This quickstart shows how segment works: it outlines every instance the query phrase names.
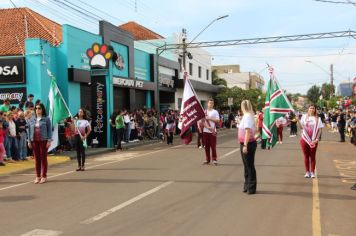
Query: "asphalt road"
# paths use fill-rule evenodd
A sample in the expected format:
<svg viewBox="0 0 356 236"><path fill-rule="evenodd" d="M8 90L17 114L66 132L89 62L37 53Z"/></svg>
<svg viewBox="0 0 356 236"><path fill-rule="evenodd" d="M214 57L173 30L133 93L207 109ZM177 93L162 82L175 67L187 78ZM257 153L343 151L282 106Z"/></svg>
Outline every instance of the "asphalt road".
<svg viewBox="0 0 356 236"><path fill-rule="evenodd" d="M356 148L347 143L337 143L338 136L325 131L317 155L318 178L313 180L304 178L304 166L298 138L286 137L284 143L269 151L258 149L256 156L256 166L258 182L257 195L248 195L242 192L243 182L243 167L236 139L236 131L227 130L219 134L218 141L219 166L203 165L204 151L194 145L184 146L176 138L174 147L161 144L140 147L122 152L110 153L92 157L87 160L87 171L75 173L76 161L49 168L49 182L42 185L32 184L34 177L32 171L19 174L0 176L0 235L126 235L200 235L204 236L237 235L345 235L356 236L356 192L349 189L356 180Z"/></svg>

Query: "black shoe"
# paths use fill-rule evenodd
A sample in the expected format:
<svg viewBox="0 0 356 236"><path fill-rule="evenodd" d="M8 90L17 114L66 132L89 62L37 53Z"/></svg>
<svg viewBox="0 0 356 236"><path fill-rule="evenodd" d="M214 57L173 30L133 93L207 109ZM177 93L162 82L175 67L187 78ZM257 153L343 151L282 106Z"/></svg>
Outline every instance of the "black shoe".
<svg viewBox="0 0 356 236"><path fill-rule="evenodd" d="M75 170L77 171L81 171L82 169L83 168L79 167Z"/></svg>
<svg viewBox="0 0 356 236"><path fill-rule="evenodd" d="M243 189L243 192L246 193L247 191L247 189Z"/></svg>
<svg viewBox="0 0 356 236"><path fill-rule="evenodd" d="M256 194L256 191L249 191L248 193L249 195Z"/></svg>

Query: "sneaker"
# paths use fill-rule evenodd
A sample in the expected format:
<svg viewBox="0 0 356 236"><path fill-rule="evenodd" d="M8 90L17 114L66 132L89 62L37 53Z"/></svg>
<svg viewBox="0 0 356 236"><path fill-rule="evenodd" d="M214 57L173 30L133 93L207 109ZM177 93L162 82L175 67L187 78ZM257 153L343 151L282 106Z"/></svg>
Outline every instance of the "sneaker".
<svg viewBox="0 0 356 236"><path fill-rule="evenodd" d="M35 185L36 184L40 183L41 179L40 177L36 177L34 181Z"/></svg>
<svg viewBox="0 0 356 236"><path fill-rule="evenodd" d="M41 184L45 183L46 181L47 183L47 178L43 177L44 178L40 178L42 179L38 182Z"/></svg>
<svg viewBox="0 0 356 236"><path fill-rule="evenodd" d="M303 176L306 178L310 178L310 173L309 172L305 172L307 173Z"/></svg>
<svg viewBox="0 0 356 236"><path fill-rule="evenodd" d="M215 160L214 159L213 163L216 167L218 164L219 163Z"/></svg>
<svg viewBox="0 0 356 236"><path fill-rule="evenodd" d="M315 172L310 172L310 176L311 178L315 178L317 176L313 173Z"/></svg>
<svg viewBox="0 0 356 236"><path fill-rule="evenodd" d="M207 161L206 161L202 163L204 164L202 165L209 165L211 163Z"/></svg>
<svg viewBox="0 0 356 236"><path fill-rule="evenodd" d="M199 145L199 149L202 149L204 147L200 146Z"/></svg>

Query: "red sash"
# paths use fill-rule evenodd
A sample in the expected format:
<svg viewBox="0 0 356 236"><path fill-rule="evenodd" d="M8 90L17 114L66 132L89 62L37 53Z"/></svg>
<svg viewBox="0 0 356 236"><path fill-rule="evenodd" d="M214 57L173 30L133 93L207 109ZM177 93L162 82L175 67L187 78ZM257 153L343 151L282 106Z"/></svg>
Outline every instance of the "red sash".
<svg viewBox="0 0 356 236"><path fill-rule="evenodd" d="M303 127L302 125L303 130L302 135L303 140L312 148L316 147L314 146L316 145L312 142L317 138L316 136L318 132L318 129L319 119L320 118L316 117L316 121L315 126L314 126L312 131L312 135L310 136L306 130L306 129L303 124ZM306 122L308 119L308 115L306 115L305 120Z"/></svg>

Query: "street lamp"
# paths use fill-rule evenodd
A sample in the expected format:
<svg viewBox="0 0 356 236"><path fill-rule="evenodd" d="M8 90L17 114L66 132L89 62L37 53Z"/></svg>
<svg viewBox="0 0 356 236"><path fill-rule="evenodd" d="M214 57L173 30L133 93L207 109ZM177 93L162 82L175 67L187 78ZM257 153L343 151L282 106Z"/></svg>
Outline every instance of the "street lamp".
<svg viewBox="0 0 356 236"><path fill-rule="evenodd" d="M183 49L183 58L182 60L183 64L183 68L185 72L186 70L186 61L187 49L188 45L192 43L197 38L209 27L215 22L222 19L226 18L230 15L226 15L218 17L212 21L196 35L190 42L191 43L186 43L186 29L183 29L183 35L182 39ZM192 59L192 57L190 54L190 59Z"/></svg>

